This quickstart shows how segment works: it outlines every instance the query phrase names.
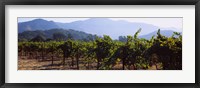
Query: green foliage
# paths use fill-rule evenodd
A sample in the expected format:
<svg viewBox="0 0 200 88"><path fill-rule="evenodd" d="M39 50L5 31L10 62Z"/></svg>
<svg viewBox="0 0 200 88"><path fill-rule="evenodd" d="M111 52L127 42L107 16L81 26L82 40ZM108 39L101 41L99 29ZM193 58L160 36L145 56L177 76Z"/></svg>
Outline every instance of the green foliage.
<svg viewBox="0 0 200 88"><path fill-rule="evenodd" d="M30 41L37 42L41 42L46 40L44 36L40 35L37 35L36 37L30 40Z"/></svg>
<svg viewBox="0 0 200 88"><path fill-rule="evenodd" d="M181 70L182 68L182 36L180 33L176 32L170 37L166 37L161 34L160 33L160 29L158 30L156 38L154 35L150 40L139 38L138 37L139 33L143 30L139 29L134 35L135 36L130 36L122 37L122 41L120 41L112 40L109 36L105 35L101 38L97 36L93 37L92 35L87 37L90 38L83 41L81 40L73 40L73 39L71 35L67 35L68 39L65 41L61 40L57 41L49 40L51 41L46 41L44 42L41 37L36 37L33 41L27 41L19 42L18 47L18 52L31 52L40 52L42 56L44 55L44 51L51 53L52 55L53 56L57 54L62 56L63 58L63 64L65 64L65 58L71 58L73 64L73 58L76 58L77 69L79 69L79 60L82 59L84 63L87 63L87 69L91 68L90 67L90 63L97 63L96 69L107 70L112 69L117 65L121 64L123 66L120 68L124 70L129 69L148 69L155 64L156 68L156 69L173 70Z"/></svg>
<svg viewBox="0 0 200 88"><path fill-rule="evenodd" d="M67 38L65 34L58 32L56 33L54 33L53 36L53 40L59 41L63 41L67 39L65 38Z"/></svg>

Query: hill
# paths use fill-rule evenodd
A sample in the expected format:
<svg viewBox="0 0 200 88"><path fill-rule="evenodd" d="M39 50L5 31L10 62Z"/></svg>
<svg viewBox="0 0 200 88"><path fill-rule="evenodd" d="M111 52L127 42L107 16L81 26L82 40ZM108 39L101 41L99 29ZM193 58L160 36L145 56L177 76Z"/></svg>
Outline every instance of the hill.
<svg viewBox="0 0 200 88"><path fill-rule="evenodd" d="M54 28L61 29L59 28L66 29L73 29L76 31L80 31L91 34L95 34L100 36L104 35L108 35L113 39L118 39L119 36L124 35L134 35L135 32L140 28L142 28L140 35L146 35L153 32L159 30L157 29L173 30L177 30L174 28L162 28L149 24L144 23L130 22L122 20L117 21L106 18L91 18L86 20L80 21L76 21L68 23L63 23L51 21L49 21L42 19L37 19L30 21L18 23L18 33L21 33L28 30L29 31L43 30L56 29Z"/></svg>
<svg viewBox="0 0 200 88"><path fill-rule="evenodd" d="M44 40L49 39L54 39L54 34L59 34L65 37L66 40L70 34L70 38L71 37L76 40L83 40L94 39L96 35L89 34L84 32L72 30L73 29L51 29L49 30L41 30L29 31L25 31L23 32L18 34L18 37L19 41L22 40L30 40L34 38L39 35L44 37L46 39Z"/></svg>

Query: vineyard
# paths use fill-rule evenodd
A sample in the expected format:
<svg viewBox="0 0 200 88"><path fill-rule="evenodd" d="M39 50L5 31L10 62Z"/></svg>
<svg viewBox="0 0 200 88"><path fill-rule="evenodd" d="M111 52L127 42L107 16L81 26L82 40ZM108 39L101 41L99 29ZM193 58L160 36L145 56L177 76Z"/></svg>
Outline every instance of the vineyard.
<svg viewBox="0 0 200 88"><path fill-rule="evenodd" d="M82 40L74 40L73 38L69 38L65 40L60 39L56 40L51 40L49 41L38 38L33 39L30 41L18 41L18 70L28 70L26 69L33 70L152 70L150 69L159 70L182 70L182 36L180 33L176 32L170 37L163 36L160 32L160 30L157 31L157 35L153 36L149 40L142 38L138 38L138 36L142 29L140 29L132 36L126 36L123 41L116 40L112 40L109 36L105 35L102 37L96 37L95 39L91 39L86 41Z"/></svg>

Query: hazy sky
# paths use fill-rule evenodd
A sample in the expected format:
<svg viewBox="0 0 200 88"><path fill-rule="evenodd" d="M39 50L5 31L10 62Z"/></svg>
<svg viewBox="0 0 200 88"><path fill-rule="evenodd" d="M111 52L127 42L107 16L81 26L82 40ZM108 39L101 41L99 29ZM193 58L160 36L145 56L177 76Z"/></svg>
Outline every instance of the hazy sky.
<svg viewBox="0 0 200 88"><path fill-rule="evenodd" d="M138 22L150 24L163 28L167 28L172 27L178 29L179 31L182 30L182 18L110 18L108 19L117 20L123 20L131 22ZM42 19L50 21L65 23L67 23L80 20L86 20L90 18L40 18ZM18 22L22 22L29 21L36 19L39 19L37 18L18 18Z"/></svg>

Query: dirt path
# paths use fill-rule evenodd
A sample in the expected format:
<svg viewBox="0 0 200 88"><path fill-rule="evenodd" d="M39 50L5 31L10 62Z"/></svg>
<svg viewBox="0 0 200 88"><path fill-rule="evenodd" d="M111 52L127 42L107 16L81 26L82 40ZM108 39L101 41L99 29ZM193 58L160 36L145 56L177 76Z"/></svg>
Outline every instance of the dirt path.
<svg viewBox="0 0 200 88"><path fill-rule="evenodd" d="M71 62L70 58L69 60L66 60L66 64L64 66L61 64L61 60L57 60L53 62L53 66L51 60L41 61L34 59L20 59L19 57L18 62L18 70L77 70L77 68L75 62L73 67L71 66ZM81 64L84 62L80 63L79 65L79 68L82 70L87 70L86 66L85 64ZM114 70L121 70L122 64L117 64L119 65L115 65L113 69ZM91 63L90 68L90 70L96 70L96 63ZM153 65L149 68L147 69L149 70L156 70L156 66L154 65ZM160 68L160 65L158 65L158 68Z"/></svg>

